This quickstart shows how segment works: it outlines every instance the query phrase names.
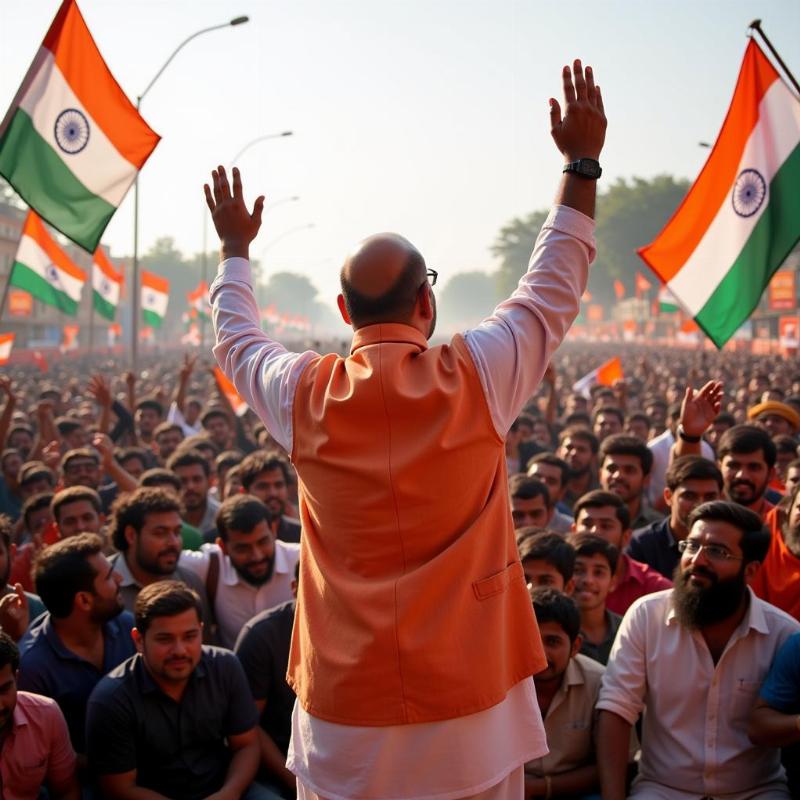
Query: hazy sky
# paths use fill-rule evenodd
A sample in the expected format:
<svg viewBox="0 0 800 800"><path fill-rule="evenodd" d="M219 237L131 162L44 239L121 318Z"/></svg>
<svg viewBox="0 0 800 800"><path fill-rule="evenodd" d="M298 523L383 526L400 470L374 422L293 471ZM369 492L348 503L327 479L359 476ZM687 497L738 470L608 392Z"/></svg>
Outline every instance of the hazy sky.
<svg viewBox="0 0 800 800"><path fill-rule="evenodd" d="M445 279L457 271L494 268L489 248L499 228L512 217L549 205L560 171L560 157L549 139L547 99L560 94L560 67L576 56L593 65L604 96L609 123L601 187L618 178L666 172L694 179L707 154L696 142L713 141L725 115L746 43L746 27L756 16L796 74L800 74L800 3L795 0L598 0L563 3L511 0L79 0L80 8L112 72L132 100L141 92L177 44L194 31L246 13L250 23L200 36L183 49L142 103L142 114L163 139L141 174L141 252L167 234L187 253L201 250L204 206L201 186L213 164L228 163L248 140L290 128L295 136L257 144L239 161L249 199L262 192L272 201L299 194L299 202L281 204L269 212L251 254L257 258L264 250L267 270L289 269L309 275L327 302L336 296L338 267L352 243L375 231L395 230L410 238ZM0 116L8 107L59 5L55 0L0 0ZM133 204L130 191L104 236L116 258L132 252ZM314 229L284 233L311 222Z"/></svg>

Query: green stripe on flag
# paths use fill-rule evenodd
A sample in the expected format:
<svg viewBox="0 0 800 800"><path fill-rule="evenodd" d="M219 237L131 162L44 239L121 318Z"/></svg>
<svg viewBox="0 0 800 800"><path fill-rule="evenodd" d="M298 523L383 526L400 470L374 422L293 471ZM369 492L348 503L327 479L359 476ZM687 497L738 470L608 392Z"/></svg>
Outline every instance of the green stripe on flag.
<svg viewBox="0 0 800 800"><path fill-rule="evenodd" d="M142 315L143 313L143 320L146 325L153 327L160 327L164 319L154 312L143 308Z"/></svg>
<svg viewBox="0 0 800 800"><path fill-rule="evenodd" d="M768 206L753 229L745 245L729 271L695 318L697 323L720 349L755 309L770 279L786 258L800 237L800 146L798 144L771 180L767 200Z"/></svg>
<svg viewBox="0 0 800 800"><path fill-rule="evenodd" d="M94 310L99 314L110 321L114 322L116 313L116 307L104 298L97 290L93 290L93 302Z"/></svg>
<svg viewBox="0 0 800 800"><path fill-rule="evenodd" d="M9 283L13 286L28 292L42 302L55 307L67 315L76 316L79 304L64 293L56 289L47 280L24 264L15 261L13 265Z"/></svg>
<svg viewBox="0 0 800 800"><path fill-rule="evenodd" d="M116 208L102 198L91 193L73 174L46 140L36 131L29 116L18 108L0 143L0 172L29 206L35 209L42 218L89 253L94 252Z"/></svg>

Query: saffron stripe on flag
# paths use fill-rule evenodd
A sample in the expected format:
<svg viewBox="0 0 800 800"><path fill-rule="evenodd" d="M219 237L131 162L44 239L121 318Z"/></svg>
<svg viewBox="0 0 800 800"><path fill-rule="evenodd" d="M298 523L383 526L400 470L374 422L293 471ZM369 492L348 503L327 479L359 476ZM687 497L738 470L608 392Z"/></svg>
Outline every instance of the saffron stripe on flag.
<svg viewBox="0 0 800 800"><path fill-rule="evenodd" d="M47 194L37 194L37 210L52 226L72 239L89 252L94 252L105 228L117 209L101 198L94 195L75 177L48 143L36 132L29 117L24 112L16 111L0 143L0 171L23 199L31 206L33 199L23 187L38 187L46 183L51 189ZM30 157L17 160L13 154L27 148Z"/></svg>

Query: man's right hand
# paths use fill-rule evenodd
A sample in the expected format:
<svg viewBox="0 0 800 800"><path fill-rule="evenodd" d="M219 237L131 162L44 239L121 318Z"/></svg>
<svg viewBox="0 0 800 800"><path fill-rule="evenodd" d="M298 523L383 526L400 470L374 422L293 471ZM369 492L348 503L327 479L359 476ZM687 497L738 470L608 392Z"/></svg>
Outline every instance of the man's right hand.
<svg viewBox="0 0 800 800"><path fill-rule="evenodd" d="M242 257L249 258L249 244L256 237L261 225L261 220L265 199L263 195L256 199L252 214L248 211L244 201L241 178L238 168L233 167L233 186L231 190L224 167L220 166L212 172L213 191L206 183L204 187L205 197L217 232L221 241L221 258Z"/></svg>
<svg viewBox="0 0 800 800"><path fill-rule="evenodd" d="M592 66L586 66L585 75L580 59L575 59L572 71L569 66L565 66L562 71L565 112L563 118L560 105L555 98L550 98L550 112L551 134L559 150L568 162L584 158L598 159L603 147L607 124L600 87L595 85Z"/></svg>

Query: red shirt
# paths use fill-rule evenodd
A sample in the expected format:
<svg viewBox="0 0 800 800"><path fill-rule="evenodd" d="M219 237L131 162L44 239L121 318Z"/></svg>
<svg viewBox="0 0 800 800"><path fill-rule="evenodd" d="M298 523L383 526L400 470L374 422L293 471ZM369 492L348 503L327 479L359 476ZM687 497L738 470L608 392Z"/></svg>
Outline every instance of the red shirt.
<svg viewBox="0 0 800 800"><path fill-rule="evenodd" d="M642 596L663 590L672 588L672 582L646 564L635 560L624 553L620 555L621 560L618 570L616 588L606 597L606 608L622 616L634 601Z"/></svg>
<svg viewBox="0 0 800 800"><path fill-rule="evenodd" d="M776 606L800 621L800 559L787 548L782 533L777 510L773 509L767 516L767 520L771 535L771 543L766 557L751 583L751 587L758 597Z"/></svg>
<svg viewBox="0 0 800 800"><path fill-rule="evenodd" d="M13 713L12 728L2 746L0 757L0 783L4 800L37 800L42 784L47 783L61 787L75 774L76 757L70 742L67 726L61 711L54 700L37 694L19 691L17 695L17 703Z"/></svg>

